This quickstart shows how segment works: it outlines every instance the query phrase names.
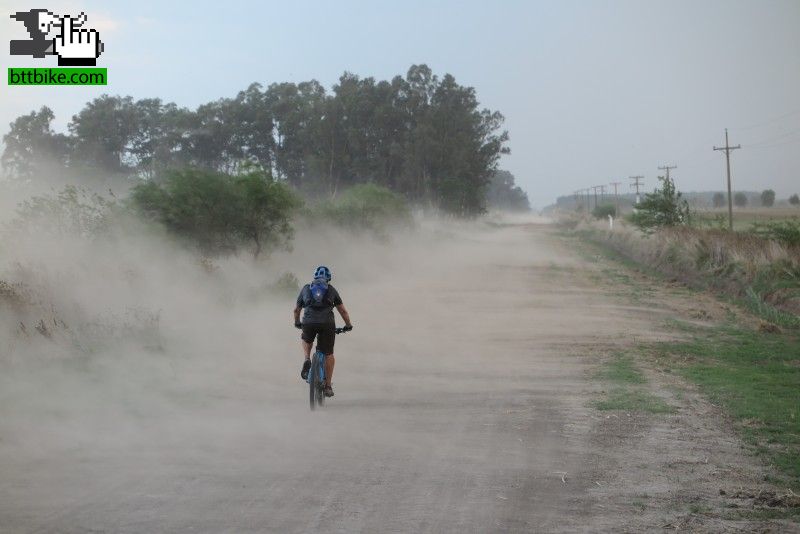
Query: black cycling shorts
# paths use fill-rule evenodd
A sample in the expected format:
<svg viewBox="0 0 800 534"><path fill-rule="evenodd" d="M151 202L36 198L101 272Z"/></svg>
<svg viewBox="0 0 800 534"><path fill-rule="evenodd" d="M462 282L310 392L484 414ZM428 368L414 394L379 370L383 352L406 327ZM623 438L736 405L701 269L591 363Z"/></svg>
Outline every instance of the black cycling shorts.
<svg viewBox="0 0 800 534"><path fill-rule="evenodd" d="M316 349L326 355L334 354L335 330L335 324L311 324L302 324L302 330L301 339L308 343L313 343L316 336L317 341L317 345Z"/></svg>

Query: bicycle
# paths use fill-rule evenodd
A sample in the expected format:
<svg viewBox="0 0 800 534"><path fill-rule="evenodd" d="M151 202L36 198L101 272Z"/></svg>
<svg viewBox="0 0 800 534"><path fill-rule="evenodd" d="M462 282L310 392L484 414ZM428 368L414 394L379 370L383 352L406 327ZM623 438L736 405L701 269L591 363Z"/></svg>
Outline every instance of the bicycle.
<svg viewBox="0 0 800 534"><path fill-rule="evenodd" d="M325 375L325 354L317 349L312 356L311 361L311 366L309 370L307 381L309 385L309 391L310 409L313 411L316 405L321 407L324 406L325 397L324 393ZM336 328L334 333L338 335L347 331L343 328Z"/></svg>

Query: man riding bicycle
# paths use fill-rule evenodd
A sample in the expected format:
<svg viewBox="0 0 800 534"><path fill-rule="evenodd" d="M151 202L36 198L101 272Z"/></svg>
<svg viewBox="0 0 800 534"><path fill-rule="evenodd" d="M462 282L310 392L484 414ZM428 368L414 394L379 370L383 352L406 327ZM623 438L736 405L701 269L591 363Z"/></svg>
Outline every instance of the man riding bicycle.
<svg viewBox="0 0 800 534"><path fill-rule="evenodd" d="M345 322L344 331L350 331L353 327L348 313L336 289L329 283L332 278L331 270L325 266L320 266L315 270L313 281L302 288L297 298L294 314L294 321L295 327L302 330L301 339L303 351L305 359L301 371L301 378L307 379L311 363L310 356L312 345L316 337L317 343L317 349L325 354L325 380L324 393L326 397L334 396L331 382L335 362L334 353L334 346L336 329L333 308L335 307ZM302 324L300 320L300 311L305 309Z"/></svg>

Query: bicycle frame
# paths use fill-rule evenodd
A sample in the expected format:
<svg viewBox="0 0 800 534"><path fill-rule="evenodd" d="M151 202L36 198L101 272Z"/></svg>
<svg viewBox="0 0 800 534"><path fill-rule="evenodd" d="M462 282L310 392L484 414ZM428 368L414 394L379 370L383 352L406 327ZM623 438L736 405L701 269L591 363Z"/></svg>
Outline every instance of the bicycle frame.
<svg viewBox="0 0 800 534"><path fill-rule="evenodd" d="M317 349L312 356L310 369L306 381L309 385L310 409L314 410L316 405L323 406L325 400L324 391L323 391L326 378L325 367L326 356L323 352ZM336 328L335 333L337 335L346 331L342 328Z"/></svg>

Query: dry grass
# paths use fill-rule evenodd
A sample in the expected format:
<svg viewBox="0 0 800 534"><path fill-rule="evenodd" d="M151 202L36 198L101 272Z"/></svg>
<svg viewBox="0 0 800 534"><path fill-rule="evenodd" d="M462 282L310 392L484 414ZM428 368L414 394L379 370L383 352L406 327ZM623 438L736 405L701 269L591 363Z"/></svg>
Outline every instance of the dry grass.
<svg viewBox="0 0 800 534"><path fill-rule="evenodd" d="M713 288L729 296L742 298L757 313L772 321L791 324L800 322L796 317L800 312L800 248L792 247L748 233L686 227L664 228L648 236L625 224L616 224L613 233L605 225L584 223L579 228L590 233L593 239L600 241L622 255L691 285ZM770 313L771 308L796 316L783 318Z"/></svg>

